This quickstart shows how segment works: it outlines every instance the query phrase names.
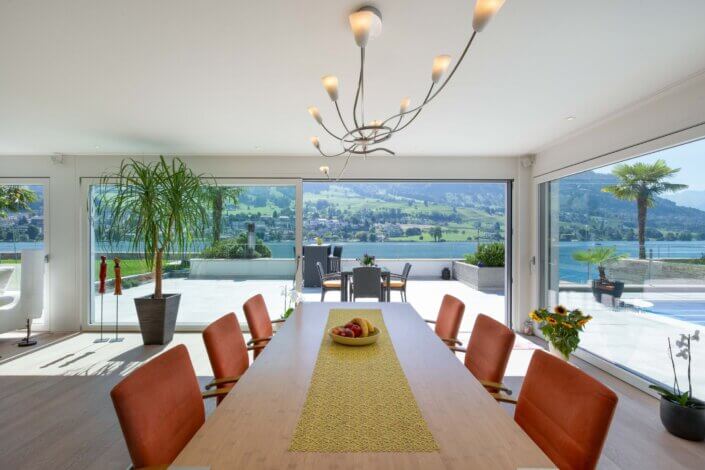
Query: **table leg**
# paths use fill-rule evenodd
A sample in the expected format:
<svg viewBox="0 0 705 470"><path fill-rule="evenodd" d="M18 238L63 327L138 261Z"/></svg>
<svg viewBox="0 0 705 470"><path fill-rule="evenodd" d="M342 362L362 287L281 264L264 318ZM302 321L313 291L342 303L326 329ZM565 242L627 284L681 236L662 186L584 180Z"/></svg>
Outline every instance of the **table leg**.
<svg viewBox="0 0 705 470"><path fill-rule="evenodd" d="M348 278L347 274L341 272L341 291L340 295L341 297L341 302L347 302L348 300Z"/></svg>

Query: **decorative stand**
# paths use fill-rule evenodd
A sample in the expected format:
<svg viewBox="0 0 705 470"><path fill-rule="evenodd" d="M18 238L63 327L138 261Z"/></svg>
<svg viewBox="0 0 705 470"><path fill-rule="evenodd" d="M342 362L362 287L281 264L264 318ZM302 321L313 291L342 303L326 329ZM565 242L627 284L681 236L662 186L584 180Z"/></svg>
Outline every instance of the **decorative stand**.
<svg viewBox="0 0 705 470"><path fill-rule="evenodd" d="M96 343L100 343L107 342L108 338L103 338L103 329L104 307L104 300L105 288L107 273L107 265L105 256L101 256L101 260L99 272L99 287L98 292L100 295L100 338L93 341Z"/></svg>
<svg viewBox="0 0 705 470"><path fill-rule="evenodd" d="M114 271L115 275L114 284L115 282L114 290L114 294L116 297L116 311L115 334L115 338L110 340L110 342L119 342L123 341L124 337L118 337L119 313L119 298L122 294L120 259L116 257L114 260Z"/></svg>
<svg viewBox="0 0 705 470"><path fill-rule="evenodd" d="M29 317L27 320L26 326L27 332L27 336L21 340L18 344L19 347L22 347L33 346L37 344L37 340L31 339L31 327L32 321Z"/></svg>

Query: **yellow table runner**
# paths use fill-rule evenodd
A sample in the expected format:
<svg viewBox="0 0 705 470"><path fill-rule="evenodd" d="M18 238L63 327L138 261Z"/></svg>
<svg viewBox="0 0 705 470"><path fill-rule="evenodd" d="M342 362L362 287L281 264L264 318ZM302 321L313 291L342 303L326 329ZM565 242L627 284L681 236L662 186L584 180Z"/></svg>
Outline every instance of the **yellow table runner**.
<svg viewBox="0 0 705 470"><path fill-rule="evenodd" d="M423 418L399 362L380 310L361 310L331 309L305 404L290 446L289 451L328 452L430 452L437 451L438 447ZM345 346L332 342L328 334L328 329L346 323L354 317L368 318L380 331L380 337L376 344L360 347Z"/></svg>

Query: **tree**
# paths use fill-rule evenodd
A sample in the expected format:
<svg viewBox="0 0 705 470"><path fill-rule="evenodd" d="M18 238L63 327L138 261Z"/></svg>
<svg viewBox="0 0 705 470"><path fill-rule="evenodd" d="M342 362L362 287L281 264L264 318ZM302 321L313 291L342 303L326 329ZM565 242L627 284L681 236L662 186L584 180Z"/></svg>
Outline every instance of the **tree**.
<svg viewBox="0 0 705 470"><path fill-rule="evenodd" d="M605 186L601 191L609 193L621 200L630 201L635 201L637 205L637 215L639 254L639 259L646 259L645 237L646 233L647 209L654 206L654 197L662 194L685 189L689 186L682 184L670 183L665 180L677 174L681 169L671 169L664 160L660 159L651 164L640 162L632 164L621 164L616 166L612 173L620 180L617 184Z"/></svg>
<svg viewBox="0 0 705 470"><path fill-rule="evenodd" d="M433 226L429 231L429 235L433 238L435 242L437 242L441 240L443 233L443 229L439 226Z"/></svg>
<svg viewBox="0 0 705 470"><path fill-rule="evenodd" d="M5 186L0 186L0 219L6 218L9 212L15 212L23 210L30 211L30 204L37 201L37 194L31 190L20 186L12 185Z"/></svg>
<svg viewBox="0 0 705 470"><path fill-rule="evenodd" d="M212 243L215 244L220 240L222 228L222 215L224 203L229 200L233 205L237 206L239 197L244 189L239 187L225 186L208 186L205 191L207 199L210 201L212 222Z"/></svg>

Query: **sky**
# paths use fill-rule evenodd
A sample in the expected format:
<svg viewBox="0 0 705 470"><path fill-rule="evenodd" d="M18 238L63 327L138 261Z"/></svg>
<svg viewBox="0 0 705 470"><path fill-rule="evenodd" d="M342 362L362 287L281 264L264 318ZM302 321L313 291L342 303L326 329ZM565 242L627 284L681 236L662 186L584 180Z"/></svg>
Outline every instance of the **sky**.
<svg viewBox="0 0 705 470"><path fill-rule="evenodd" d="M659 159L665 160L668 165L673 168L682 168L669 182L687 184L690 190L705 191L705 139L702 140L696 141L660 151L641 157L626 161L629 162L646 162L651 163ZM610 173L615 165L611 165L594 170L599 173Z"/></svg>

